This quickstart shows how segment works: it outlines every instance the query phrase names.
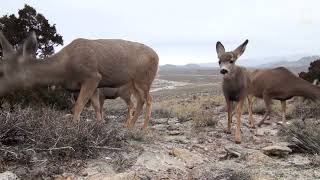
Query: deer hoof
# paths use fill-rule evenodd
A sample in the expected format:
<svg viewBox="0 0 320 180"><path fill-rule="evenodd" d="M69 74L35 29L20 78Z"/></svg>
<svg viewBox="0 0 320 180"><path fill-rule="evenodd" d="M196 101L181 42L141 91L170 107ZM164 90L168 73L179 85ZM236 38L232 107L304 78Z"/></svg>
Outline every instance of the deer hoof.
<svg viewBox="0 0 320 180"><path fill-rule="evenodd" d="M241 140L235 140L236 145L237 144L241 144Z"/></svg>
<svg viewBox="0 0 320 180"><path fill-rule="evenodd" d="M229 134L231 134L231 130L229 128L225 128L224 131L224 133Z"/></svg>

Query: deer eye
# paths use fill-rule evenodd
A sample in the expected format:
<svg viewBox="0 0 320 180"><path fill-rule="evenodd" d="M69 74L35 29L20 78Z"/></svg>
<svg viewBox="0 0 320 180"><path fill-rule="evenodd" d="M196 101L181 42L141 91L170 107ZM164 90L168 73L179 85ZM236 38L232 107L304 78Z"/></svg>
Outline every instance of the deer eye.
<svg viewBox="0 0 320 180"><path fill-rule="evenodd" d="M228 62L231 64L233 64L235 62L232 60Z"/></svg>
<svg viewBox="0 0 320 180"><path fill-rule="evenodd" d="M221 64L221 61L217 62L220 64Z"/></svg>

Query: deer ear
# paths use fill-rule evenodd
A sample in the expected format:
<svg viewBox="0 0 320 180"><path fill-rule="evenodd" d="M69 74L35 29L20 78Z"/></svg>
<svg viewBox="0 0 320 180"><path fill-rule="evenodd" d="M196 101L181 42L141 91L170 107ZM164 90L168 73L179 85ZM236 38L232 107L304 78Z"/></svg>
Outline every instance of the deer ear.
<svg viewBox="0 0 320 180"><path fill-rule="evenodd" d="M221 42L219 40L216 44L216 51L218 55L219 58L224 52L225 54L225 49Z"/></svg>
<svg viewBox="0 0 320 180"><path fill-rule="evenodd" d="M2 47L2 51L3 55L4 58L8 56L14 52L14 51L13 47L5 37L1 31L0 32L0 43Z"/></svg>
<svg viewBox="0 0 320 180"><path fill-rule="evenodd" d="M38 45L35 32L31 32L31 33L27 39L25 41L23 45L23 56L33 55L34 57L36 54L36 52L38 48Z"/></svg>
<svg viewBox="0 0 320 180"><path fill-rule="evenodd" d="M249 40L248 39L233 51L237 58L239 58L244 52L246 48L247 43L248 45Z"/></svg>

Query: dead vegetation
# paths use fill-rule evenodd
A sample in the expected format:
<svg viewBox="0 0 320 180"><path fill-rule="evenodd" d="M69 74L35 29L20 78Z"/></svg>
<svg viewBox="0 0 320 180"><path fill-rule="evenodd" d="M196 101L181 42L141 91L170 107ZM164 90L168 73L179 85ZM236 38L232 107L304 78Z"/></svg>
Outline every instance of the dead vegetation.
<svg viewBox="0 0 320 180"><path fill-rule="evenodd" d="M291 124L284 127L282 129L280 132L281 135L284 136L287 141L293 144L291 148L295 151L297 152L313 154L319 154L320 152L320 141L319 143L320 135L320 121L318 120L309 119L304 121L302 120L296 120L291 123Z"/></svg>
<svg viewBox="0 0 320 180"><path fill-rule="evenodd" d="M16 106L14 113L6 109L0 112L0 142L1 146L0 151L0 162L4 164L2 167L12 164L19 164L29 169L41 165L43 172L53 173L50 169L53 165L58 166L66 164L72 165L74 161L81 161L76 164L81 165L86 159L93 159L98 157L105 153L123 151L126 147L126 141L128 134L115 125L109 124L105 122L98 123L94 120L84 120L78 124L74 124L71 119L64 116L66 112L56 111L49 108L36 109L26 108L22 110L20 106ZM91 117L94 115L86 112L85 116ZM5 171L6 167L0 170Z"/></svg>
<svg viewBox="0 0 320 180"><path fill-rule="evenodd" d="M177 98L162 101L157 103L155 112L162 115L161 117L167 118L172 117L177 117L180 122L183 122L192 120L194 123L194 127L215 126L218 120L216 118L216 112L212 111L218 106L222 105L224 102L223 96L199 96L193 95L193 96L186 98L181 99Z"/></svg>

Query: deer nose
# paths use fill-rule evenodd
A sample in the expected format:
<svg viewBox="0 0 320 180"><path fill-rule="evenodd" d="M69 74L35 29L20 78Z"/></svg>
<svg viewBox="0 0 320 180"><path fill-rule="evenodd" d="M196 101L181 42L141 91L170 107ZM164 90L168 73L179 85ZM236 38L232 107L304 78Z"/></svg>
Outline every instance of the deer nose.
<svg viewBox="0 0 320 180"><path fill-rule="evenodd" d="M219 72L222 74L225 74L229 72L227 71L229 70L223 69Z"/></svg>

